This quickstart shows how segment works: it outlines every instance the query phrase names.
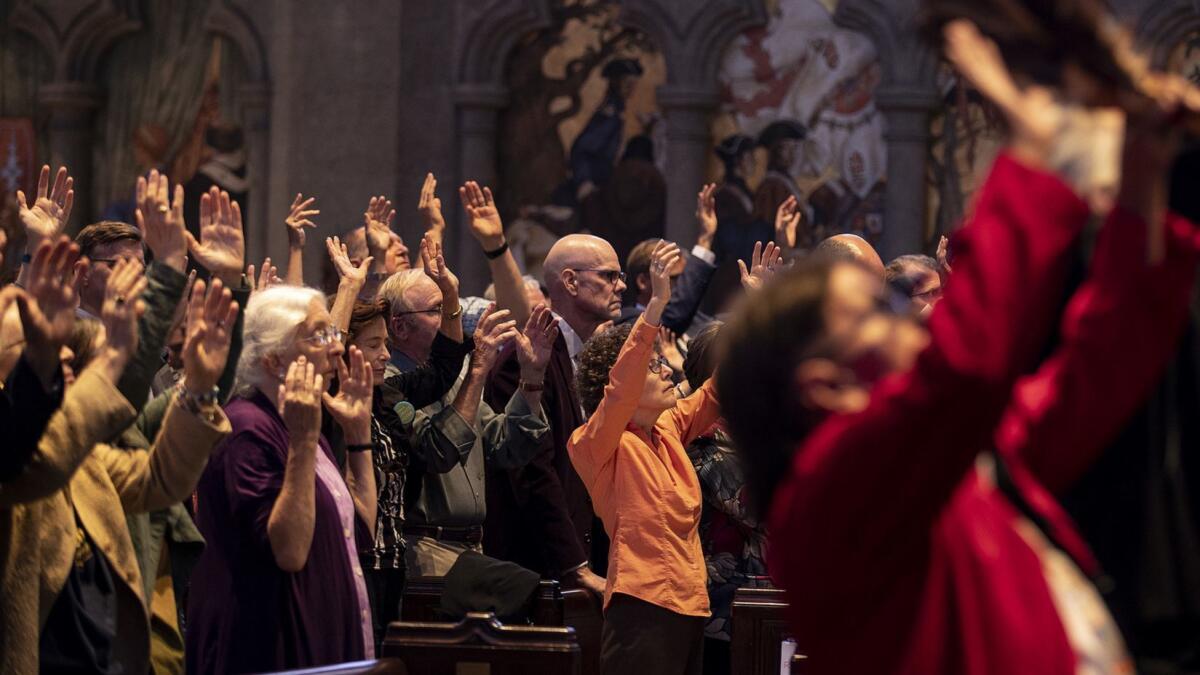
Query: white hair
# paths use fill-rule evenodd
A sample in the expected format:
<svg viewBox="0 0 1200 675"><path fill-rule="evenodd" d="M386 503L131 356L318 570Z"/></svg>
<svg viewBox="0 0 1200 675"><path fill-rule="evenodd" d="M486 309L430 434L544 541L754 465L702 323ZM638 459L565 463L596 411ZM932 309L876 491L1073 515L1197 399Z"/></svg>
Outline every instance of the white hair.
<svg viewBox="0 0 1200 675"><path fill-rule="evenodd" d="M263 388L274 383L278 374L267 372L266 357L288 351L294 343L297 329L306 319L312 300L318 300L324 307L324 296L315 289L297 286L277 285L254 293L244 310L243 345L236 372L237 389L254 388Z"/></svg>

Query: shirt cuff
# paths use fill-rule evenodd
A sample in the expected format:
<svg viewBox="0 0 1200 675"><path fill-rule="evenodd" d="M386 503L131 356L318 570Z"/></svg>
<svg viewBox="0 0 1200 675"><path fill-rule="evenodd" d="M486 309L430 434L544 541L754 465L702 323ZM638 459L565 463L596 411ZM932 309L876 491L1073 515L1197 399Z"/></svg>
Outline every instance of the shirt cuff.
<svg viewBox="0 0 1200 675"><path fill-rule="evenodd" d="M707 248L697 245L691 250L691 255L707 263L711 266L715 266L716 262L716 258L715 253Z"/></svg>

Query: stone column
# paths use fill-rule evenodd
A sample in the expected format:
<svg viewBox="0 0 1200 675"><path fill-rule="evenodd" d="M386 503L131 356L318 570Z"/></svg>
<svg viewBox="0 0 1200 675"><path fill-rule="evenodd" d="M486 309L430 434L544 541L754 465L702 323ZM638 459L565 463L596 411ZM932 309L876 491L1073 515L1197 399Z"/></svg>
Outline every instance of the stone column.
<svg viewBox="0 0 1200 675"><path fill-rule="evenodd" d="M243 214L243 224L246 236L246 262L260 261L268 254L285 264L286 234L283 227L271 227L269 223L269 160L270 98L269 84L259 82L251 82L242 85L238 92L241 103L241 124L243 128L247 166L248 192L248 211ZM319 260L321 246L314 246L310 243L308 250L318 252L309 256Z"/></svg>
<svg viewBox="0 0 1200 675"><path fill-rule="evenodd" d="M885 220L879 248L880 255L886 261L900 255L923 252L925 240L925 217L927 202L927 180L926 171L930 132L930 116L939 103L937 91L930 86L893 84L881 86L876 92L876 104L886 117L885 141L887 145L888 161L885 200Z"/></svg>
<svg viewBox="0 0 1200 675"><path fill-rule="evenodd" d="M465 217L457 195L458 186L467 180L477 181L481 185L495 186L497 161L497 127L499 111L508 104L508 92L505 86L489 83L464 83L457 86L455 92L458 135L458 179L442 195L443 212L447 215L446 245L453 253L453 269L459 278L462 295L481 295L490 280L490 272L476 242L466 231ZM420 255L413 245L414 261Z"/></svg>
<svg viewBox="0 0 1200 675"><path fill-rule="evenodd" d="M99 90L93 85L76 81L60 81L41 85L38 90L38 104L48 113L49 161L52 172L65 165L73 178L74 204L68 225L68 234L73 236L83 225L91 222L96 209L92 201L93 169L94 117L101 101Z"/></svg>
<svg viewBox="0 0 1200 675"><path fill-rule="evenodd" d="M658 102L667 122L667 206L666 237L688 251L696 243L696 195L705 180L709 153L712 146L711 121L719 99L716 88L682 85L665 85L658 90Z"/></svg>

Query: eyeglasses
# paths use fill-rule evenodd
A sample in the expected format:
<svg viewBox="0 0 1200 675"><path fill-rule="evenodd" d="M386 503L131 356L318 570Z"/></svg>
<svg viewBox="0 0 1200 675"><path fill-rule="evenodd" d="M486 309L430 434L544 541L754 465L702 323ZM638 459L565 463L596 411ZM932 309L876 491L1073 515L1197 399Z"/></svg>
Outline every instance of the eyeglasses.
<svg viewBox="0 0 1200 675"><path fill-rule="evenodd" d="M397 316L415 314L441 314L443 311L443 303L438 303L437 305L423 310L413 310L400 312L396 312L392 315Z"/></svg>
<svg viewBox="0 0 1200 675"><path fill-rule="evenodd" d="M660 356L650 361L648 365L650 372L654 374L661 374L664 370L671 371L670 363L664 358Z"/></svg>
<svg viewBox="0 0 1200 675"><path fill-rule="evenodd" d="M609 285L615 285L618 281L625 282L627 277L625 273L619 270L595 269L580 269L575 272L593 272L599 274Z"/></svg>
<svg viewBox="0 0 1200 675"><path fill-rule="evenodd" d="M91 262L96 263L103 263L112 266L114 266L122 261L127 261L135 263L144 269L145 265L143 262L131 257L124 258L90 258Z"/></svg>
<svg viewBox="0 0 1200 675"><path fill-rule="evenodd" d="M322 347L327 346L335 342L341 342L345 334L342 330L334 326L331 326L317 332L311 336L300 340L303 342L311 342Z"/></svg>

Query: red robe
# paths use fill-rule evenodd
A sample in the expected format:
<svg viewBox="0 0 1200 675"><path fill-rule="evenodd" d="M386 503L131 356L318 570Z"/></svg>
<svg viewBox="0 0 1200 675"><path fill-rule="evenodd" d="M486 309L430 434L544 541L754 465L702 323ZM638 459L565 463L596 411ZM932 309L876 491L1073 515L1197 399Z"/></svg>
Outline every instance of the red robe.
<svg viewBox="0 0 1200 675"><path fill-rule="evenodd" d="M930 322L931 342L912 369L879 382L865 411L828 418L804 441L775 498L770 518L770 569L790 597L790 621L812 673L899 673L926 675L1075 674L1075 658L1036 555L1016 529L1018 509L973 469L979 451L994 447L1006 461L1017 491L1044 521L1054 538L1089 576L1098 571L1088 549L1049 491L1070 483L1124 424L1160 375L1182 331L1197 257L1194 228L1181 218L1168 217L1168 257L1153 268L1144 263L1145 224L1127 212L1116 209L1100 234L1090 276L1073 296L1061 318L1061 340L1055 352L1028 376L1057 316L1069 252L1088 214L1087 208L1060 180L1000 157L983 191L972 222L963 232L956 272Z"/></svg>

